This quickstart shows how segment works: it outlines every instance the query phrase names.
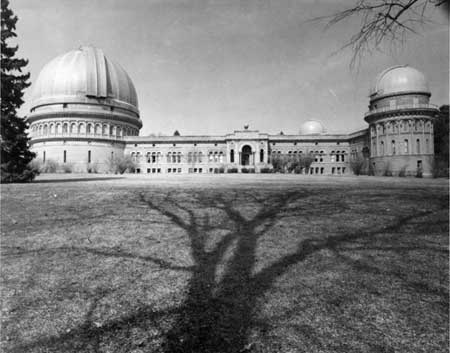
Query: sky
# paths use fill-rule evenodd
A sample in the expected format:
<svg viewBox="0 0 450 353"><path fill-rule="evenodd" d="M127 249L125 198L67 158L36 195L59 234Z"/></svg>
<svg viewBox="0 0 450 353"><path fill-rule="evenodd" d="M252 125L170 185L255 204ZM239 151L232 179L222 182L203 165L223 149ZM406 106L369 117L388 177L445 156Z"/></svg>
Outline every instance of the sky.
<svg viewBox="0 0 450 353"><path fill-rule="evenodd" d="M10 7L18 17L16 42L19 46L18 56L29 59L28 69L33 83L44 65L54 57L84 45L93 45L102 49L108 58L118 63L127 71L137 90L140 114L143 125L140 135L159 134L172 134L176 129L183 135L226 134L250 124L250 129L273 134L282 131L286 134L297 134L303 121L310 119L320 120L328 132L348 132L367 127L363 117L368 105L368 92L379 72L392 65L407 64L422 71L428 79L432 93L431 102L438 105L449 104L449 48L448 17L443 10L430 9L428 16L434 21L420 29L419 35L410 34L403 46L366 56L357 68L350 69L351 50L338 51L359 28L360 19L356 18L326 30L324 22L310 22L312 18L328 15L352 5L355 0L79 0L10 0ZM25 103L19 111L21 115L28 115L33 86L25 91Z"/></svg>

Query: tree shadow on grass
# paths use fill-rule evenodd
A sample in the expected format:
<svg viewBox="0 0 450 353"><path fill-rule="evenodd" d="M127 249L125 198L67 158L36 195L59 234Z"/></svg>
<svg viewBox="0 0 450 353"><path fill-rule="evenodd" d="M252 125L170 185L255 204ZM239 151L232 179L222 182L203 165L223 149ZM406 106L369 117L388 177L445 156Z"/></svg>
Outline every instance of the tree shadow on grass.
<svg viewBox="0 0 450 353"><path fill-rule="evenodd" d="M91 315L100 299L104 297L104 292L94 293L83 324L65 334L41 339L28 344L14 347L14 352L35 351L58 351L73 352L77 351L94 352L102 350L101 344L109 337L119 342L114 351L127 351L133 348L129 340L131 328L139 328L147 331L156 326L160 332L158 344L152 351L159 352L221 352L225 353L250 351L252 347L250 336L252 329L265 325L258 316L260 299L274 286L275 282L293 266L324 249L328 249L340 256L346 244L360 240L366 240L378 234L399 232L403 226L422 216L426 216L432 211L425 211L398 218L390 225L371 230L356 229L352 232L315 238L303 238L292 252L279 258L255 273L258 241L274 227L280 219L289 215L303 216L302 201L313 194L306 191L294 191L258 198L250 194L238 195L226 195L197 192L189 194L190 200L183 201L178 195L168 193L165 198L155 199L151 193L141 193L137 195L140 205L144 204L152 214L157 214L174 227L184 231L188 239L193 265L188 267L177 267L163 259L135 255L128 253L107 250L73 248L66 251L86 251L98 256L134 258L150 262L168 270L189 271L191 275L187 287L183 304L167 309L158 310L145 306L97 328L92 321ZM251 216L235 205L234 196L241 200L246 198L256 210ZM211 245L210 234L223 226L226 221L228 232ZM297 330L301 330L313 342L319 342L313 329L306 325L298 325ZM344 258L359 270L378 273L375 268ZM209 211L219 212L223 219L217 220L207 215ZM146 337L143 346L148 348L151 340L156 338ZM421 287L420 290L433 291L433 288ZM164 320L168 317L172 318L169 326Z"/></svg>
<svg viewBox="0 0 450 353"><path fill-rule="evenodd" d="M34 180L30 183L36 184L36 183L40 184L45 183L57 183L78 182L100 181L113 180L123 179L126 177L121 177L117 176L115 177L89 177L73 178L69 178L57 179L59 178L52 179L38 180Z"/></svg>

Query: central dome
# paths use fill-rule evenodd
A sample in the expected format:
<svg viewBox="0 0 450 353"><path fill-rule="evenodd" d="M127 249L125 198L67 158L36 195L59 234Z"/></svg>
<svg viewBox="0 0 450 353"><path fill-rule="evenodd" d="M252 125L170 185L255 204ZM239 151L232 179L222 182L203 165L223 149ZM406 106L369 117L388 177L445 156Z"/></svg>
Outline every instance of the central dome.
<svg viewBox="0 0 450 353"><path fill-rule="evenodd" d="M108 59L100 49L89 46L84 46L59 56L49 62L41 71L34 85L31 105L31 109L45 105L61 103L84 103L103 104L120 107L138 113L138 102L135 88L129 76L121 66Z"/></svg>
<svg viewBox="0 0 450 353"><path fill-rule="evenodd" d="M371 91L371 96L381 96L398 93L413 92L423 92L428 93L429 89L428 84L423 73L412 67L406 65L404 66L396 66L385 70L379 74Z"/></svg>
<svg viewBox="0 0 450 353"><path fill-rule="evenodd" d="M302 135L314 135L321 134L325 133L325 129L323 125L318 121L314 120L307 120L301 125L299 134Z"/></svg>

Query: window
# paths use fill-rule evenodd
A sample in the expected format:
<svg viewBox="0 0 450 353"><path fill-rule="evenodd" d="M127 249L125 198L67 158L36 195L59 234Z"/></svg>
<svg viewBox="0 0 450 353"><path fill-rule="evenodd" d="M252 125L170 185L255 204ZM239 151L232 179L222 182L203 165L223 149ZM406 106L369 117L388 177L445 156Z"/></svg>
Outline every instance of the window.
<svg viewBox="0 0 450 353"><path fill-rule="evenodd" d="M324 174L324 169L322 166L320 169L320 174Z"/></svg>
<svg viewBox="0 0 450 353"><path fill-rule="evenodd" d="M335 167L332 167L332 174L335 174Z"/></svg>
<svg viewBox="0 0 450 353"><path fill-rule="evenodd" d="M188 163L192 163L192 152L188 152Z"/></svg>
<svg viewBox="0 0 450 353"><path fill-rule="evenodd" d="M170 163L171 161L171 152L168 152L167 155L167 163Z"/></svg>
<svg viewBox="0 0 450 353"><path fill-rule="evenodd" d="M392 151L392 155L395 155L396 153L396 145L395 140L393 140L391 141Z"/></svg>
<svg viewBox="0 0 450 353"><path fill-rule="evenodd" d="M172 155L172 163L176 163L177 161L177 156L175 152L173 152Z"/></svg>
<svg viewBox="0 0 450 353"><path fill-rule="evenodd" d="M147 173L150 173L151 171L151 169L149 168L147 168Z"/></svg>
<svg viewBox="0 0 450 353"><path fill-rule="evenodd" d="M409 153L408 139L405 139L404 142L404 153L407 154Z"/></svg>
<svg viewBox="0 0 450 353"><path fill-rule="evenodd" d="M341 156L341 161L344 162L345 160L345 156L343 153Z"/></svg>
<svg viewBox="0 0 450 353"><path fill-rule="evenodd" d="M136 168L136 172L138 175L141 171L140 168Z"/></svg>
<svg viewBox="0 0 450 353"><path fill-rule="evenodd" d="M177 155L177 163L181 163L181 152L178 152Z"/></svg>
<svg viewBox="0 0 450 353"><path fill-rule="evenodd" d="M261 163L264 162L264 151L262 148L260 151L260 161Z"/></svg>
<svg viewBox="0 0 450 353"><path fill-rule="evenodd" d="M65 123L64 122L62 130L63 134L66 134L68 131L68 125L69 124Z"/></svg>
<svg viewBox="0 0 450 353"><path fill-rule="evenodd" d="M219 162L222 163L223 163L223 152L220 152L219 155Z"/></svg>
<svg viewBox="0 0 450 353"><path fill-rule="evenodd" d="M425 144L425 153L430 153L429 143L429 139L426 139Z"/></svg>
<svg viewBox="0 0 450 353"><path fill-rule="evenodd" d="M67 153L65 149L63 152L63 163L66 163L67 157Z"/></svg>
<svg viewBox="0 0 450 353"><path fill-rule="evenodd" d="M232 148L230 151L230 162L233 163L234 163L234 151Z"/></svg>
<svg viewBox="0 0 450 353"><path fill-rule="evenodd" d="M45 164L46 158L46 151L43 151L43 161Z"/></svg>
<svg viewBox="0 0 450 353"><path fill-rule="evenodd" d="M421 153L420 139L417 139L416 142L416 153L419 154Z"/></svg>
<svg viewBox="0 0 450 353"><path fill-rule="evenodd" d="M178 168L178 173L181 173L182 169L180 168Z"/></svg>
<svg viewBox="0 0 450 353"><path fill-rule="evenodd" d="M342 170L343 175L345 173L345 169L347 168L343 167Z"/></svg>
<svg viewBox="0 0 450 353"><path fill-rule="evenodd" d="M381 141L380 144L380 154L383 155L384 155L384 141Z"/></svg>
<svg viewBox="0 0 450 353"><path fill-rule="evenodd" d="M91 150L88 150L88 163L91 163Z"/></svg>
<svg viewBox="0 0 450 353"><path fill-rule="evenodd" d="M199 152L198 157L199 164L200 163L202 163L202 152ZM201 168L200 169L201 171Z"/></svg>

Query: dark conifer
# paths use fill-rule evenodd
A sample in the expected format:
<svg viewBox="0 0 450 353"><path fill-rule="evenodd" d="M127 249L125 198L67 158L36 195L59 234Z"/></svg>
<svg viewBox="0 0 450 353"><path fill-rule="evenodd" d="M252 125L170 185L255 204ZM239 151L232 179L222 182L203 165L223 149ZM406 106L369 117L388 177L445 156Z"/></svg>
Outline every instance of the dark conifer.
<svg viewBox="0 0 450 353"><path fill-rule="evenodd" d="M26 133L27 125L23 118L17 116L17 110L23 103L23 99L24 89L30 85L29 81L30 73L23 73L22 69L27 65L28 61L24 59L19 59L15 57L18 46L11 46L6 42L10 39L16 37L15 29L18 18L9 7L9 0L1 0L1 182L24 182L31 181L36 174L36 170L30 167L29 163L36 155L29 150L28 143L29 139Z"/></svg>

